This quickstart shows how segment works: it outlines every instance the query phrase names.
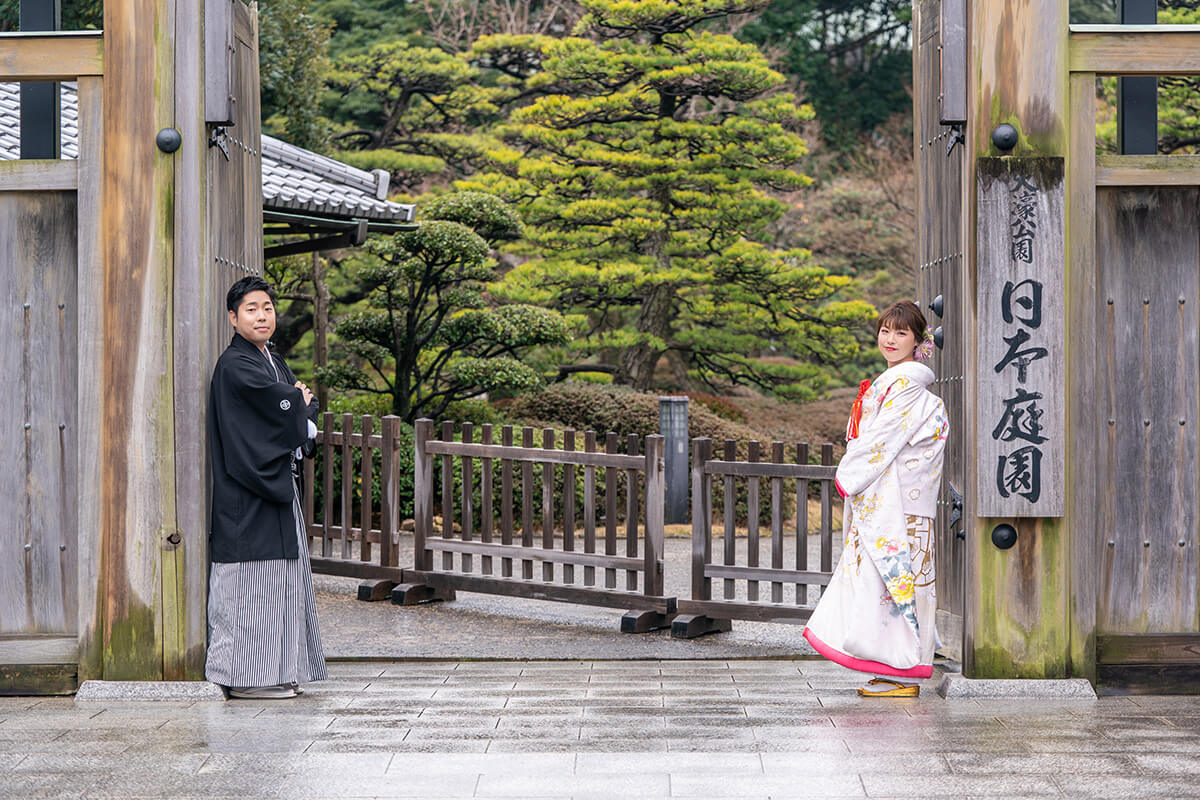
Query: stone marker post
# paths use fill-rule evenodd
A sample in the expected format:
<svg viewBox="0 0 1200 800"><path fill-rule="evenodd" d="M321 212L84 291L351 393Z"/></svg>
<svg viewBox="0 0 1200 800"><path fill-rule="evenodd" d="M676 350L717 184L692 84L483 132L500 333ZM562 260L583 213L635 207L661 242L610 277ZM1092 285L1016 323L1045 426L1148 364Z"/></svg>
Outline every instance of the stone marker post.
<svg viewBox="0 0 1200 800"><path fill-rule="evenodd" d="M665 440L665 524L687 524L689 517L688 411L688 397L660 397L660 432Z"/></svg>

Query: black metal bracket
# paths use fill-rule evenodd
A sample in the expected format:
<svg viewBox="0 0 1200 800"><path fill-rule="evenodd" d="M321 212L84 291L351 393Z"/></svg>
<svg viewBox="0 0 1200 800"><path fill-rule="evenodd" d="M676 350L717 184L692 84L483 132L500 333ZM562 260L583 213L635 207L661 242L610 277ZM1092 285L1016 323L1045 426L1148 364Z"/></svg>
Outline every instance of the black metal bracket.
<svg viewBox="0 0 1200 800"><path fill-rule="evenodd" d="M946 153L947 158L951 155L955 146L961 144L965 144L965 132L964 125L960 123L955 123L950 126L949 141Z"/></svg>
<svg viewBox="0 0 1200 800"><path fill-rule="evenodd" d="M208 144L209 147L218 147L227 161L230 160L230 155L227 142L228 138L227 129L223 126L215 126L210 133Z"/></svg>

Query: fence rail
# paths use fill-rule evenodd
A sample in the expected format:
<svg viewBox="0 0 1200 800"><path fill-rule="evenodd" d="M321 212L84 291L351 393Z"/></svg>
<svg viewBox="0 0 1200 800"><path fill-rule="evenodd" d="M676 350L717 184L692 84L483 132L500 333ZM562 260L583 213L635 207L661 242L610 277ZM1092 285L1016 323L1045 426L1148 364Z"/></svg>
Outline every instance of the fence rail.
<svg viewBox="0 0 1200 800"><path fill-rule="evenodd" d="M455 424L419 420L414 429L412 552L400 553L399 455L406 444L398 417L384 417L378 434L373 417L325 414L318 436L319 467L306 458L304 512L312 547L313 571L362 579L360 599L390 599L400 605L453 598L458 590L630 609L622 620L622 631L635 632L671 625L673 636L686 638L730 628L732 619L805 622L832 572L835 471L832 444L821 445L821 465L809 464L809 445L797 443L788 462L783 442L772 443L768 460L762 442L748 442L741 461L736 441L726 441L719 459L707 437L692 441L692 546L690 599L667 595L664 570L664 438L543 430L463 423L456 437ZM819 504L819 545L809 565L810 498ZM714 484L720 486L719 508L714 509ZM378 500L371 488L378 477Z"/></svg>

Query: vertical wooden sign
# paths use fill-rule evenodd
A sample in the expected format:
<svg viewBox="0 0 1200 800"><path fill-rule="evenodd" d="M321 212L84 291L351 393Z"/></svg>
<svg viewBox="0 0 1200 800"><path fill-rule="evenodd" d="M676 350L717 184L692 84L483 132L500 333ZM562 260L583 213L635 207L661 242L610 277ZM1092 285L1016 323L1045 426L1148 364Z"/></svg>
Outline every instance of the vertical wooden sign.
<svg viewBox="0 0 1200 800"><path fill-rule="evenodd" d="M1065 248L1064 160L1059 157L1021 158L979 158L977 172L977 446L978 460L977 512L980 517L1060 517L1064 512L1065 405L1064 400L1064 282Z"/></svg>

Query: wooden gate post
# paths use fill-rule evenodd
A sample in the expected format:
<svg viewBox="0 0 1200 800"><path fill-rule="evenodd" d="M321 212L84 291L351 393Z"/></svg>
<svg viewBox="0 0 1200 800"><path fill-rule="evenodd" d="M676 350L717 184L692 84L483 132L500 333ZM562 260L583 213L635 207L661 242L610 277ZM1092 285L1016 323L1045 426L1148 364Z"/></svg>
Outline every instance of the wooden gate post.
<svg viewBox="0 0 1200 800"><path fill-rule="evenodd" d="M967 491L963 669L968 677L1044 678L1065 677L1069 672L1070 519L1046 493L1070 485L1072 474L1053 474L1050 448L1042 462L1043 500L1028 491L1029 506L1004 505L997 458L1015 461L1017 446L997 449L993 428L1003 422L997 409L1016 395L1008 377L1050 401L1072 393L1062 380L1070 365L1064 362L1063 303L1063 234L1061 179L1056 190L1052 176L1070 152L1068 0L1033 0L1021 5L970 0L968 42L968 117L965 150L964 286L961 298L948 298L962 309L959 329L948 331L966 355L964 402L954 435L966 437ZM1014 316L1003 305L1018 280L1030 287L1046 275L1054 278L1036 298L1011 299L1025 310ZM1044 403L1047 447L1062 450L1069 437L1049 405ZM993 543L992 531L1004 523L1017 530L1016 546L1004 550ZM1024 334L1038 353L1021 355L1025 365L1011 363L1012 342ZM1005 122L1017 129L1016 143L1003 151L992 133ZM1036 213L1036 239L1030 237L1017 216ZM1019 317L1027 319L1029 331L1008 322ZM1002 169L1005 191L990 177ZM1005 326L989 326L992 317L1004 318ZM1034 303L1043 324L1035 326ZM998 203L1012 206L996 214Z"/></svg>
<svg viewBox="0 0 1200 800"><path fill-rule="evenodd" d="M712 505L712 477L706 474L706 464L712 457L712 440L706 436L692 439L691 500L692 553L691 564L691 599L705 601L712 600L712 580L704 574L711 561ZM725 632L732 630L731 619L716 619L700 614L677 614L672 623L671 634L673 638L691 639L710 633Z"/></svg>
<svg viewBox="0 0 1200 800"><path fill-rule="evenodd" d="M664 438L661 434L644 437L645 515L643 551L644 564L643 579L643 593L647 596L662 596L664 584L663 561L665 526L665 485ZM621 619L621 631L625 633L639 633L670 626L675 616L674 612L665 614L648 610L628 611ZM636 481L631 481L629 492L634 493Z"/></svg>
<svg viewBox="0 0 1200 800"><path fill-rule="evenodd" d="M432 457L428 452L426 446L433 436L433 420L425 418L416 421L414 428L414 524L413 569L417 571L432 570L432 552L425 549L426 538L432 535L432 515L434 486ZM454 591L438 590L423 584L406 582L395 587L391 594L391 602L396 605L413 605L434 600L449 600L454 598Z"/></svg>
<svg viewBox="0 0 1200 800"><path fill-rule="evenodd" d="M392 541L398 529L398 490L397 481L399 473L398 457L400 417L388 415L381 420L380 476L381 492L381 509L379 551L379 563L381 567L397 566L398 545ZM370 465L370 445L371 417L365 415L362 419L362 447L364 470L361 477L361 499L362 515L360 549L362 562L369 561L372 497L371 474L364 468ZM389 599L396 585L395 581L387 579L371 579L358 585L357 599L364 601L375 601Z"/></svg>

